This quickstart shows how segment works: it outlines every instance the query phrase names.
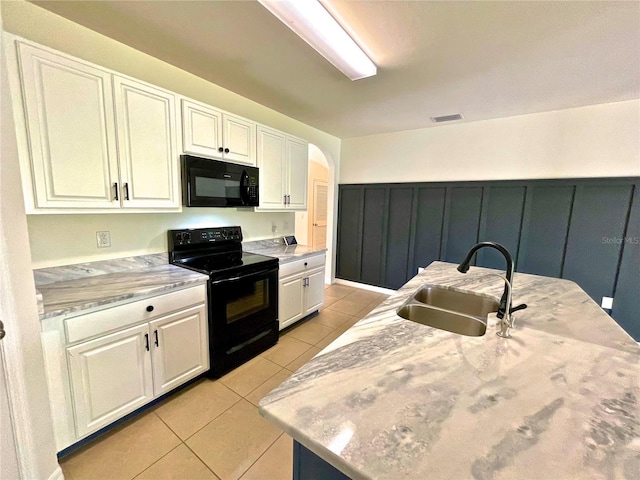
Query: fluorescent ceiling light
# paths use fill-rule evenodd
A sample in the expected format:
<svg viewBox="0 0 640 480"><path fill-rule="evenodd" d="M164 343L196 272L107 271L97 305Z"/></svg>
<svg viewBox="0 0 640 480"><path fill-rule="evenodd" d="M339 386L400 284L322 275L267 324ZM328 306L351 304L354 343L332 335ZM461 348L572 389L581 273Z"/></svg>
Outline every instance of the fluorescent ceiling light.
<svg viewBox="0 0 640 480"><path fill-rule="evenodd" d="M326 9L316 0L258 0L262 5L300 37L352 80L356 80L376 75L377 71L376 66Z"/></svg>

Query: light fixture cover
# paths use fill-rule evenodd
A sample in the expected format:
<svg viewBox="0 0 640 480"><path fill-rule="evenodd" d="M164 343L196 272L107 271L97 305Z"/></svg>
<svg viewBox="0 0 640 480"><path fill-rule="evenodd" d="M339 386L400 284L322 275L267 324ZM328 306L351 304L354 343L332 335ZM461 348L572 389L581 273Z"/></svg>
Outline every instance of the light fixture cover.
<svg viewBox="0 0 640 480"><path fill-rule="evenodd" d="M258 0L262 5L300 37L352 80L356 80L376 75L377 67L325 8L316 0Z"/></svg>

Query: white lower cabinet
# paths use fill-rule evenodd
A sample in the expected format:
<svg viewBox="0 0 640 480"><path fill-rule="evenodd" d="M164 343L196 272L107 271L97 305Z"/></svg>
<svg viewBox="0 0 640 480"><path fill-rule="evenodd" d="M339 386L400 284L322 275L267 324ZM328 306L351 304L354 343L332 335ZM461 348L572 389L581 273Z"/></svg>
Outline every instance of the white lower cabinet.
<svg viewBox="0 0 640 480"><path fill-rule="evenodd" d="M325 253L282 265L279 271L279 326L281 330L320 308L324 303L324 295Z"/></svg>
<svg viewBox="0 0 640 480"><path fill-rule="evenodd" d="M51 394L52 410L66 414L54 424L57 448L61 450L146 404L207 370L209 366L208 331L205 284L68 319L50 319L45 322L43 337L47 375Z"/></svg>
<svg viewBox="0 0 640 480"><path fill-rule="evenodd" d="M67 349L73 397L73 406L75 411L76 429L78 437L82 437L111 423L126 414L149 402L154 397L151 358L145 346L148 341L148 325L145 324L99 338Z"/></svg>

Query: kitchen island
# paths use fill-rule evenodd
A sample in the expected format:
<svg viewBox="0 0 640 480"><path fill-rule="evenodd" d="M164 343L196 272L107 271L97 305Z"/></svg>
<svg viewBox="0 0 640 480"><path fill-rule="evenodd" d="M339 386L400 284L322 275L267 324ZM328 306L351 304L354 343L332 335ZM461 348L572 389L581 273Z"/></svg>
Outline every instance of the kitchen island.
<svg viewBox="0 0 640 480"><path fill-rule="evenodd" d="M396 310L423 284L434 284L457 290L481 293L499 299L504 282L486 274L502 272L474 267L464 276L451 264L436 261L321 352L260 402L260 413L318 457L353 479L444 478L637 478L640 471L640 421L638 415L640 347L572 281L516 273L513 283L513 303L528 303L528 309L516 313L512 339L497 337L498 319L490 315L485 336L468 337L414 323L396 316Z"/></svg>

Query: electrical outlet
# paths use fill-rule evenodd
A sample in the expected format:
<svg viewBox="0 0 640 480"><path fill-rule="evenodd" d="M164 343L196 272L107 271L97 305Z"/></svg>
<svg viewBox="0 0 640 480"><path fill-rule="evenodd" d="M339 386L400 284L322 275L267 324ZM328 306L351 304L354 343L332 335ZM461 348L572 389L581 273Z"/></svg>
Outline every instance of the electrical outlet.
<svg viewBox="0 0 640 480"><path fill-rule="evenodd" d="M602 297L601 308L610 310L611 308L612 310L613 302L613 298L611 297Z"/></svg>
<svg viewBox="0 0 640 480"><path fill-rule="evenodd" d="M111 246L111 242L110 233L109 231L98 231L97 233L96 231L97 247L100 248L106 248Z"/></svg>
<svg viewBox="0 0 640 480"><path fill-rule="evenodd" d="M284 230L288 230L289 226L289 225L288 221L284 221L283 224L283 228Z"/></svg>
<svg viewBox="0 0 640 480"><path fill-rule="evenodd" d="M272 233L277 233L278 229L277 230L277 225L275 221L272 221L272 225L271 230L272 228Z"/></svg>

